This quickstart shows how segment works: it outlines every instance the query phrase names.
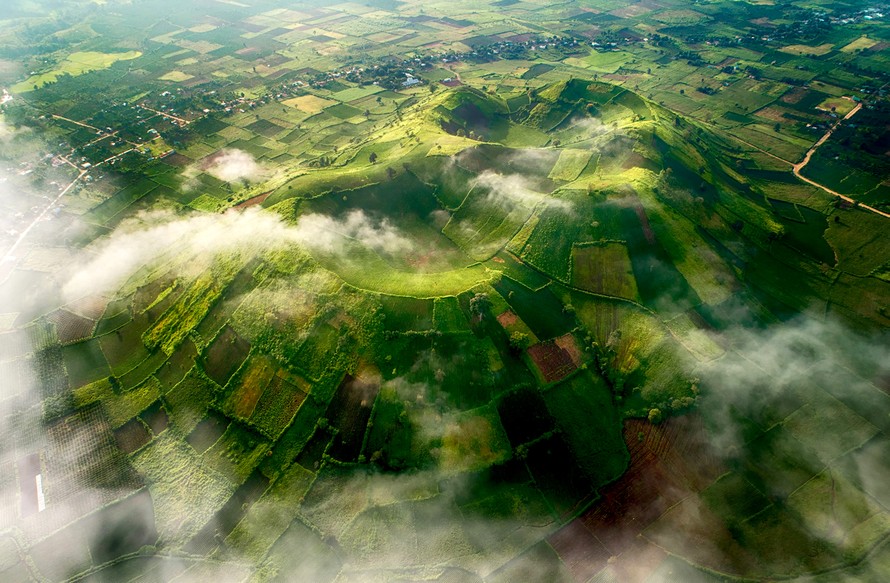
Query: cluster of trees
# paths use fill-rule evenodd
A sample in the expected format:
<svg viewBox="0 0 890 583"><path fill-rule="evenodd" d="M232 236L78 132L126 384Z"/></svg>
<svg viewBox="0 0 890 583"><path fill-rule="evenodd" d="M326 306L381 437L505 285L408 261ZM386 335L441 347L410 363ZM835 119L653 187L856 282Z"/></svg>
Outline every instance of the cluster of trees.
<svg viewBox="0 0 890 583"><path fill-rule="evenodd" d="M625 396L625 377L617 365L618 348L622 337L621 331L616 329L610 335L604 347L597 342L586 338L589 343L589 351L592 353L596 370L605 381L611 390L616 400L620 402Z"/></svg>
<svg viewBox="0 0 890 583"><path fill-rule="evenodd" d="M604 346L593 340L588 334L585 339L585 346L587 351L592 353L595 369L604 380L612 392L616 403L621 403L629 393L641 393L642 387L636 387L628 391L626 375L619 369L618 359L622 335L621 330L615 330L610 335ZM693 379L688 382L691 396L679 397L670 400L652 404L649 408L638 410L626 410L627 415L638 417L645 417L653 424L659 423L669 414L673 411L679 412L696 405L698 396L698 379Z"/></svg>
<svg viewBox="0 0 890 583"><path fill-rule="evenodd" d="M324 155L308 162L307 165L314 168L324 168L330 166L334 162L334 157Z"/></svg>
<svg viewBox="0 0 890 583"><path fill-rule="evenodd" d="M468 132L462 128L458 128L455 133L456 136L461 137L466 137L473 140L484 141L484 137L482 134L478 134L472 129Z"/></svg>

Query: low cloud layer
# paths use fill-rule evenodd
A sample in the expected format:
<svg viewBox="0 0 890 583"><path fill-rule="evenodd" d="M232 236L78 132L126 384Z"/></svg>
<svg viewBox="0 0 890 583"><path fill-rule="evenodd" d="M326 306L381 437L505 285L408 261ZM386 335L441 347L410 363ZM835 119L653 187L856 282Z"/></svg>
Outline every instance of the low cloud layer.
<svg viewBox="0 0 890 583"><path fill-rule="evenodd" d="M387 220L377 220L356 209L341 219L319 214L305 215L293 226L285 224L275 214L255 209L235 210L219 215L178 216L169 212L154 212L141 214L123 223L111 236L97 242L88 249L88 257L72 266L71 274L63 288L64 299L71 301L88 295L113 291L138 269L168 255L173 256L183 251L194 254L197 258L209 259L218 254L242 250L251 253L279 244L299 244L323 253L348 254L351 244L360 244L382 254L392 254L410 250L414 244Z"/></svg>
<svg viewBox="0 0 890 583"><path fill-rule="evenodd" d="M257 161L250 153L236 149L225 149L206 158L199 163L194 164L185 169L183 173L185 180L183 188L187 190L196 190L199 186L198 175L203 172L230 184L245 184L258 182L269 177L271 173L269 169Z"/></svg>
<svg viewBox="0 0 890 583"><path fill-rule="evenodd" d="M591 137L599 136L608 133L612 130L598 118L590 117L575 117L569 121L569 127L574 130L579 130Z"/></svg>
<svg viewBox="0 0 890 583"><path fill-rule="evenodd" d="M735 434L740 430L730 418L736 413L752 415L793 387L815 387L828 382L827 371L832 370L847 373L864 385L868 385L870 380L885 377L890 373L890 362L887 358L885 341L856 333L846 326L834 320L824 321L802 316L794 320L764 328L736 328L725 333L732 343L732 349L725 357L711 363L702 370L702 379L710 389L703 397L704 413L716 422L722 430L721 438L732 444L737 444L740 438ZM853 391L854 387L848 385L847 390Z"/></svg>
<svg viewBox="0 0 890 583"><path fill-rule="evenodd" d="M219 179L230 183L240 181L254 182L263 178L266 174L265 168L258 163L251 154L237 149L229 149L221 151L220 155L214 157L210 163L205 169L206 172Z"/></svg>
<svg viewBox="0 0 890 583"><path fill-rule="evenodd" d="M567 201L552 197L533 190L531 180L520 174L514 174L504 175L491 170L486 170L477 176L471 183L473 188L482 188L488 192L487 200L506 209L511 209L516 206L524 206L530 208L540 204L567 212L572 211L572 205Z"/></svg>
<svg viewBox="0 0 890 583"><path fill-rule="evenodd" d="M415 245L403 235L388 219L376 220L370 217L360 210L354 210L342 218L333 218L327 215L317 214L304 215L299 220L293 234L296 241L310 248L321 252L342 254L347 251L348 239L357 242L381 254L393 255L411 250Z"/></svg>

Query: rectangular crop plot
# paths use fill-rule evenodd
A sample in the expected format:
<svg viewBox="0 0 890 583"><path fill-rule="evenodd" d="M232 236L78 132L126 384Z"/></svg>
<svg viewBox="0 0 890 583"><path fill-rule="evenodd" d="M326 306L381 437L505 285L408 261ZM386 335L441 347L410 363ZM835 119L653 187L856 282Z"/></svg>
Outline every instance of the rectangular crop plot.
<svg viewBox="0 0 890 583"><path fill-rule="evenodd" d="M460 307L459 300L455 297L441 297L434 300L433 322L435 329L444 332L460 332L469 330L469 325Z"/></svg>
<svg viewBox="0 0 890 583"><path fill-rule="evenodd" d="M540 393L535 390L526 388L508 393L502 397L497 405L497 410L504 428L511 444L515 447L533 440L554 429L554 422Z"/></svg>
<svg viewBox="0 0 890 583"><path fill-rule="evenodd" d="M531 343L536 343L538 340L533 331L512 311L508 309L497 316L496 318L498 322L508 335L516 333L527 335Z"/></svg>
<svg viewBox="0 0 890 583"><path fill-rule="evenodd" d="M269 479L258 472L254 472L246 482L239 487L214 517L189 543L184 549L189 552L202 555L206 555L217 546L217 539L227 537L244 516L252 504L263 495L269 485Z"/></svg>
<svg viewBox="0 0 890 583"><path fill-rule="evenodd" d="M292 464L282 475L278 477L261 497L247 509L245 516L233 529L226 541L231 547L242 549L250 556L257 558L264 556L266 551L287 528L289 523L293 520L300 506L301 499L316 476L297 464Z"/></svg>
<svg viewBox="0 0 890 583"><path fill-rule="evenodd" d="M265 119L260 119L244 128L255 133L268 137L272 137L282 132L285 128Z"/></svg>
<svg viewBox="0 0 890 583"><path fill-rule="evenodd" d="M580 519L576 519L546 539L568 568L576 581L587 581L606 566L610 554L600 541L590 532Z"/></svg>
<svg viewBox="0 0 890 583"><path fill-rule="evenodd" d="M887 533L888 521L887 511L849 481L839 472L828 469L813 478L789 496L787 506L798 514L809 531L844 549L853 556L870 547ZM877 523L878 528L868 529L867 523Z"/></svg>
<svg viewBox="0 0 890 583"><path fill-rule="evenodd" d="M142 336L144 344L150 349L159 348L165 353L169 355L204 318L228 285L236 276L241 267L237 260L230 259L223 261L219 261L195 280L183 293Z"/></svg>
<svg viewBox="0 0 890 583"><path fill-rule="evenodd" d="M307 396L305 390L284 378L280 370L266 388L259 400L249 421L270 436L276 438L282 433L291 421ZM309 387L307 382L304 387Z"/></svg>
<svg viewBox="0 0 890 583"><path fill-rule="evenodd" d="M606 483L620 476L625 469L625 446L621 438L619 414L612 402L612 396L608 388L600 378L588 372L583 372L560 384L547 389L543 394L547 407L575 457L575 461L597 485Z"/></svg>
<svg viewBox="0 0 890 583"><path fill-rule="evenodd" d="M341 102L350 102L384 91L384 88L377 85L366 85L368 86L355 87L343 90L332 94L331 97Z"/></svg>
<svg viewBox="0 0 890 583"><path fill-rule="evenodd" d="M137 417L129 421L114 431L114 437L119 448L124 452L128 454L132 453L140 448L151 440L151 435L145 425Z"/></svg>
<svg viewBox="0 0 890 583"><path fill-rule="evenodd" d="M47 318L56 325L59 341L63 344L67 344L85 339L91 335L96 323L94 320L78 315L63 309L52 312Z"/></svg>
<svg viewBox="0 0 890 583"><path fill-rule="evenodd" d="M200 421L204 416L215 395L213 383L201 374L196 366L172 389L164 396L164 400L169 406L171 421L177 428L185 433L189 433Z"/></svg>
<svg viewBox="0 0 890 583"><path fill-rule="evenodd" d="M765 509L770 503L767 498L740 474L730 472L721 477L702 492L701 497L715 513L724 518L731 525L737 524Z"/></svg>
<svg viewBox="0 0 890 583"><path fill-rule="evenodd" d="M70 387L75 388L109 376L110 372L108 365L98 340L89 341L63 347L62 352L69 377Z"/></svg>
<svg viewBox="0 0 890 583"><path fill-rule="evenodd" d="M90 406L67 417L48 428L51 446L45 452L46 473L44 479L48 511L56 504L95 489L103 490L106 496L120 497L121 492L138 489L141 485L140 480L116 444L108 420L99 408Z"/></svg>
<svg viewBox="0 0 890 583"><path fill-rule="evenodd" d="M247 357L250 349L250 343L239 336L232 328L227 326L213 342L204 357L204 366L208 376L221 386L225 386Z"/></svg>
<svg viewBox="0 0 890 583"><path fill-rule="evenodd" d="M146 478L151 498L155 503L156 525L163 539L177 546L185 543L207 523L235 490L235 486L208 465L205 460L179 438L166 432L132 456L133 464Z"/></svg>
<svg viewBox="0 0 890 583"><path fill-rule="evenodd" d="M433 300L389 296L382 296L381 300L383 304L384 320L385 327L390 330L430 330L433 326Z"/></svg>
<svg viewBox="0 0 890 583"><path fill-rule="evenodd" d="M781 496L787 496L819 472L824 466L810 448L806 447L781 426L776 426L749 443L746 447L749 466L754 475L745 475L756 487L761 483L769 484L771 493Z"/></svg>
<svg viewBox="0 0 890 583"><path fill-rule="evenodd" d="M157 401L138 416L151 430L154 435L158 435L168 428L169 418L166 410L161 401Z"/></svg>
<svg viewBox="0 0 890 583"><path fill-rule="evenodd" d="M504 246L516 233L532 214L536 200L535 196L510 198L475 187L469 194L442 231L469 255L478 260L488 259Z"/></svg>
<svg viewBox="0 0 890 583"><path fill-rule="evenodd" d="M574 455L561 434L557 433L550 437L534 443L528 450L527 464L530 472L539 488L560 515L566 516L576 509L577 504L592 494L596 486L577 464Z"/></svg>
<svg viewBox="0 0 890 583"><path fill-rule="evenodd" d="M546 341L537 344L527 349L528 354L535 366L538 373L545 384L550 384L559 381L575 371L577 367L569 352L562 348L554 341Z"/></svg>
<svg viewBox="0 0 890 583"><path fill-rule="evenodd" d="M112 197L92 209L88 215L92 221L101 224L105 224L125 209L140 199L159 186L158 184L148 179L144 179L121 190Z"/></svg>
<svg viewBox="0 0 890 583"><path fill-rule="evenodd" d="M201 455L206 463L234 484L240 484L244 482L259 463L270 446L269 442L260 434L246 425L237 421L232 421L224 433L217 442Z"/></svg>
<svg viewBox="0 0 890 583"><path fill-rule="evenodd" d="M210 411L207 416L200 422L195 427L189 434L187 438L188 443L198 452L203 452L216 442L224 433L229 423L228 419L222 415L214 411Z"/></svg>
<svg viewBox="0 0 890 583"><path fill-rule="evenodd" d="M589 201L580 200L578 196L569 198L563 196L562 200L571 200L574 204L573 212L567 213L563 207L549 207L535 214L538 219L521 250L521 259L560 281L567 282L571 274L571 258L573 247L576 242L589 240L592 234L589 220L579 221L578 217L585 216L589 207Z"/></svg>
<svg viewBox="0 0 890 583"><path fill-rule="evenodd" d="M325 322L319 322L300 347L294 360L299 363L303 371L316 381L325 370L330 357L336 350L338 340L340 335L338 330Z"/></svg>
<svg viewBox="0 0 890 583"><path fill-rule="evenodd" d="M576 287L589 291L600 294L631 299L638 299L638 293L630 257L626 245L619 242L608 242L589 246L577 247L573 248L572 284Z"/></svg>
<svg viewBox="0 0 890 583"><path fill-rule="evenodd" d="M326 112L340 119L349 119L360 115L363 111L351 106L342 103L328 108Z"/></svg>
<svg viewBox="0 0 890 583"><path fill-rule="evenodd" d="M536 63L525 72L520 77L525 80L533 79L556 68L553 65L542 63Z"/></svg>
<svg viewBox="0 0 890 583"><path fill-rule="evenodd" d="M799 440L813 449L822 462L828 463L846 452L863 444L878 432L878 429L838 400L824 392L814 387L808 391L807 398L809 402L786 418L783 426Z"/></svg>
<svg viewBox="0 0 890 583"><path fill-rule="evenodd" d="M590 150L571 149L565 149L560 152L560 156L556 163L549 173L549 178L569 182L574 180L582 173L589 163L592 153Z"/></svg>
<svg viewBox="0 0 890 583"><path fill-rule="evenodd" d="M379 380L373 379L357 378L347 375L339 387L326 412L325 416L337 433L329 451L331 456L342 461L354 461L360 452L367 424L371 414L373 404L380 389Z"/></svg>
<svg viewBox="0 0 890 583"><path fill-rule="evenodd" d="M294 581L313 581L326 582L333 581L342 568L342 560L336 551L315 532L311 530L299 520L294 520L287 529L278 539L269 552L269 556L273 564Z"/></svg>
<svg viewBox="0 0 890 583"><path fill-rule="evenodd" d="M336 103L337 102L325 99L312 95L306 95L294 98L281 102L285 105L298 109L303 112L312 114L319 113L327 107Z"/></svg>
<svg viewBox="0 0 890 583"><path fill-rule="evenodd" d="M254 356L249 359L246 365L242 366L233 384L236 388L230 394L224 404L224 410L231 412L234 416L245 420L251 417L260 398L275 374L276 368L271 360L263 356Z"/></svg>
<svg viewBox="0 0 890 583"><path fill-rule="evenodd" d="M573 315L564 311L562 302L546 287L536 291L532 291L508 277L504 277L494 286L497 290L508 302L513 311L527 324L538 338L548 339L563 335L575 327L575 320Z"/></svg>
<svg viewBox="0 0 890 583"><path fill-rule="evenodd" d="M300 452L298 456L294 460L297 464L310 471L316 471L324 455L327 450L333 436L329 430L316 427L315 431Z"/></svg>

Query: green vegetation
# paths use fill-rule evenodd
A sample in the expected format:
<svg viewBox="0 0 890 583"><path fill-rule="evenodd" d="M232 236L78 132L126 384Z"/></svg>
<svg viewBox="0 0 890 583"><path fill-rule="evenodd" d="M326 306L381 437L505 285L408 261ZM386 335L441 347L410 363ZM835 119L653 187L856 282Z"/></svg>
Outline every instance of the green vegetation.
<svg viewBox="0 0 890 583"><path fill-rule="evenodd" d="M90 51L76 52L69 55L53 69L43 73L35 74L10 89L15 92L22 93L36 89L55 82L65 76L75 77L93 71L108 68L116 62L134 60L143 55L141 51L130 51L118 53L106 53Z"/></svg>
<svg viewBox="0 0 890 583"><path fill-rule="evenodd" d="M540 2L426 3L416 0L286 6L274 1L195 6L159 0L85 8L72 0L34 0L0 18L0 81L11 93L0 106L0 156L11 195L3 199L0 341L0 386L9 387L9 469L0 478L15 508L1 513L0 578L129 580L156 575L213 580L222 572L247 580L572 581L861 578L886 571L890 505L886 350L890 277L887 99L887 26L876 8L850 3L626 3L598 0L579 10ZM128 538L109 521L110 542L93 538L98 523L120 512L148 517ZM38 415L46 437L21 428Z"/></svg>

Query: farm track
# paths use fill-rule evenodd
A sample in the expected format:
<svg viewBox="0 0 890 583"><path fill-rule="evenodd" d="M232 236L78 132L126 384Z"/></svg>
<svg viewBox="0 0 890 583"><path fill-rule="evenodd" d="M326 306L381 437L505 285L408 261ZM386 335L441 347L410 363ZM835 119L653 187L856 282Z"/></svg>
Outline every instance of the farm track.
<svg viewBox="0 0 890 583"><path fill-rule="evenodd" d="M827 133L820 138L808 152L800 163L793 165L793 172L795 176L801 180L819 188L834 196L836 196L859 207L875 213L890 219L890 213L885 212L868 205L861 203L850 197L837 192L802 175L801 171L810 161L816 150L830 138L833 133L842 122L851 118L862 108L863 104L859 103L842 119L837 121Z"/></svg>
<svg viewBox="0 0 890 583"><path fill-rule="evenodd" d="M177 122L181 125L189 125L191 122L182 118L163 112L153 109L143 105L138 106L144 110L151 112L163 117L173 120Z"/></svg>
<svg viewBox="0 0 890 583"><path fill-rule="evenodd" d="M866 204L861 203L850 197L835 191L817 182L802 175L802 169L808 164L818 148L824 144L831 136L841 123L853 117L863 107L863 103L858 103L847 115L840 119L810 148L801 162L795 164L771 153L743 139L736 137L738 141L762 153L791 166L793 174L799 179L826 192L827 193L855 205L859 208L866 210L890 219L890 213L885 212Z"/></svg>
<svg viewBox="0 0 890 583"><path fill-rule="evenodd" d="M106 132L88 124L67 118L59 115L53 114L52 117L54 119L65 121L73 124L82 127L105 134Z"/></svg>
<svg viewBox="0 0 890 583"><path fill-rule="evenodd" d="M120 130L115 130L111 132L106 131L91 125L54 114L53 113L52 118L58 120L64 121L96 132L100 137L93 140L86 145L89 146L108 138L116 136ZM140 145L125 139L124 141L134 147L130 149L96 164L96 166L102 164L136 149ZM79 167L63 157L64 160L76 168ZM72 148L68 156L74 155L75 150Z"/></svg>

